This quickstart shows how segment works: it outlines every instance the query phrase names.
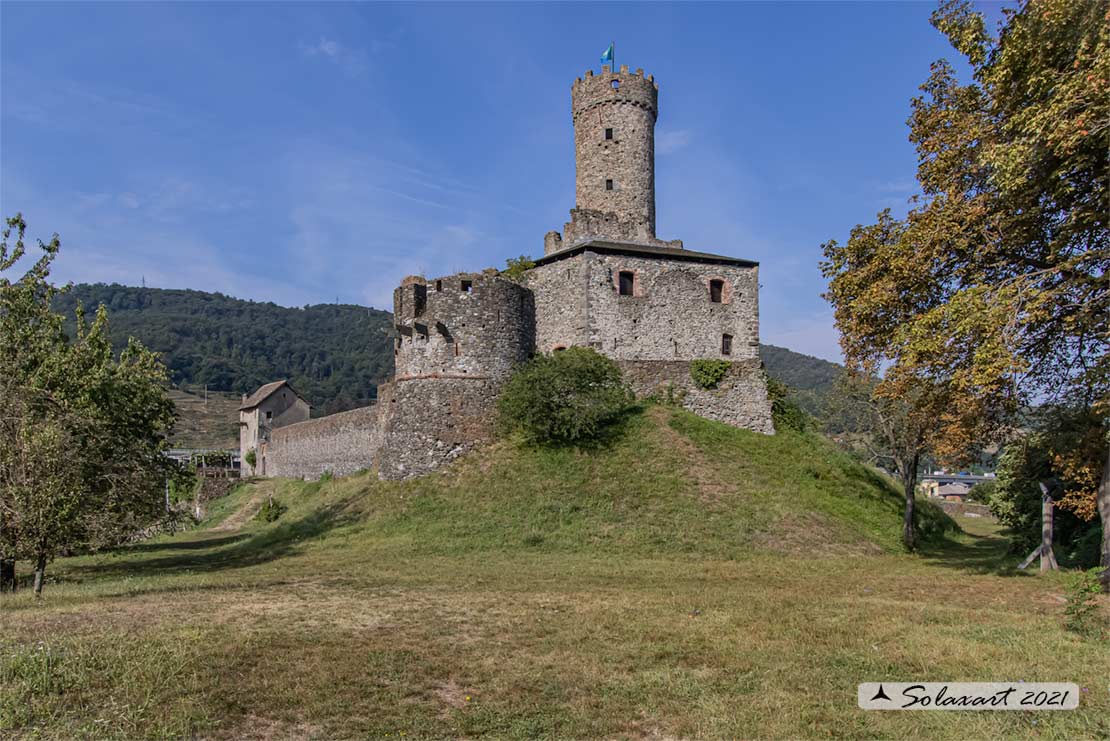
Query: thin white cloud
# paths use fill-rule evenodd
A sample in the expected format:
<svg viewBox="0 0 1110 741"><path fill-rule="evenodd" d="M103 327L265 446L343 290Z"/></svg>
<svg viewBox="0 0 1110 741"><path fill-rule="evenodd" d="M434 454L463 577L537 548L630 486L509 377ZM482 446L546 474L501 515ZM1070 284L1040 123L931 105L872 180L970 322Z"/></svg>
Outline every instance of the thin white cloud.
<svg viewBox="0 0 1110 741"><path fill-rule="evenodd" d="M692 136L692 132L687 129L682 129L678 130L662 130L656 133L655 141L657 155L668 155L685 148L690 143Z"/></svg>
<svg viewBox="0 0 1110 741"><path fill-rule="evenodd" d="M365 71L367 66L367 55L363 50L349 48L337 40L322 37L315 43L300 42L299 47L303 56L310 58L323 58L336 64L345 72L352 75L358 75Z"/></svg>

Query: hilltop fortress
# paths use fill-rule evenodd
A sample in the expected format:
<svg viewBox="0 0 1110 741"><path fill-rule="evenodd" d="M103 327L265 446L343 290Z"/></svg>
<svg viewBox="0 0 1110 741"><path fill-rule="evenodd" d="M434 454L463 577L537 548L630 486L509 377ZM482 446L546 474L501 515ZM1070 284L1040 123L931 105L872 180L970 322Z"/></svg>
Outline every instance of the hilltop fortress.
<svg viewBox="0 0 1110 741"><path fill-rule="evenodd" d="M600 76L590 71L573 83L571 95L576 165L576 205L563 229L545 234L543 254L518 282L491 270L433 278L408 276L394 292L395 378L379 387L376 405L311 420L308 405L285 380L265 385L242 401L240 445L246 474L316 478L328 471L338 475L376 466L381 478L398 479L431 472L492 436L496 397L515 366L537 352L553 352L573 346L589 346L615 360L639 396L673 386L685 407L702 416L772 435L771 411L759 357L758 266L755 262L685 249L681 240L659 240L655 228L654 133L658 110L658 86L651 75L603 66ZM691 379L690 362L701 359L730 360L729 372L715 389L703 389Z"/></svg>

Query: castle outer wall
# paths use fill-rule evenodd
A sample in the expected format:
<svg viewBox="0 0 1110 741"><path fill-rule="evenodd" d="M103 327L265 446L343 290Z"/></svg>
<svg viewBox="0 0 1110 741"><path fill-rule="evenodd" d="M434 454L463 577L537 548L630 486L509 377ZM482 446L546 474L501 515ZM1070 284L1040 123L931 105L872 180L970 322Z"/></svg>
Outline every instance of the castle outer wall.
<svg viewBox="0 0 1110 741"><path fill-rule="evenodd" d="M326 473L341 476L372 467L381 444L381 435L377 404L272 429L269 442L264 444L265 470L267 476L312 479L318 479Z"/></svg>

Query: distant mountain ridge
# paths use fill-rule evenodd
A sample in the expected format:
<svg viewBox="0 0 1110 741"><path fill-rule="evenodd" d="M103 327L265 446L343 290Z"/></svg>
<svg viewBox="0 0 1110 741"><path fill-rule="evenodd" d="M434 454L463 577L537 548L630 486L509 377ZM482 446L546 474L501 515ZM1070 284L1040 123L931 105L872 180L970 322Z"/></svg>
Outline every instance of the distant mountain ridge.
<svg viewBox="0 0 1110 741"><path fill-rule="evenodd" d="M121 349L131 335L161 354L175 384L193 387L207 385L210 390L246 393L269 381L285 377L310 401L316 414L327 414L363 405L376 396L376 386L393 374L392 313L351 304L322 304L293 308L194 290L146 288L111 284L76 284L71 291L55 300L54 308L71 318L78 300L91 310L102 303L107 307L113 344ZM795 389L798 402L810 412L819 415L823 400L843 367L824 360L771 345L761 345L761 356L769 374Z"/></svg>

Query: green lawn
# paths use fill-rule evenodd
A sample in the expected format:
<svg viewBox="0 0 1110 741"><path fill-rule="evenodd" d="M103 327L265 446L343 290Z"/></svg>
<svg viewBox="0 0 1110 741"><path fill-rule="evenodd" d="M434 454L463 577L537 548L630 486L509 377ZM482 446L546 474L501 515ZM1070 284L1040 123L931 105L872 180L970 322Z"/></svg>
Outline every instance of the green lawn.
<svg viewBox="0 0 1110 741"><path fill-rule="evenodd" d="M1018 573L989 521L961 519L962 534L935 508L922 507L931 541L920 556L898 550L899 500L889 483L816 437L788 434L767 438L655 406L630 418L612 445L592 452L520 450L504 443L471 456L442 474L404 483L380 483L370 473L320 484L283 481L247 484L218 504L202 528L107 554L52 563L45 598L37 603L27 591L0 602L0 735L22 737L400 737L1095 738L1110 737L1110 648L1062 630L1062 577ZM1072 681L1087 689L1074 712L866 713L854 707L857 682L879 680ZM248 518L269 492L290 508L277 523L265 524Z"/></svg>

